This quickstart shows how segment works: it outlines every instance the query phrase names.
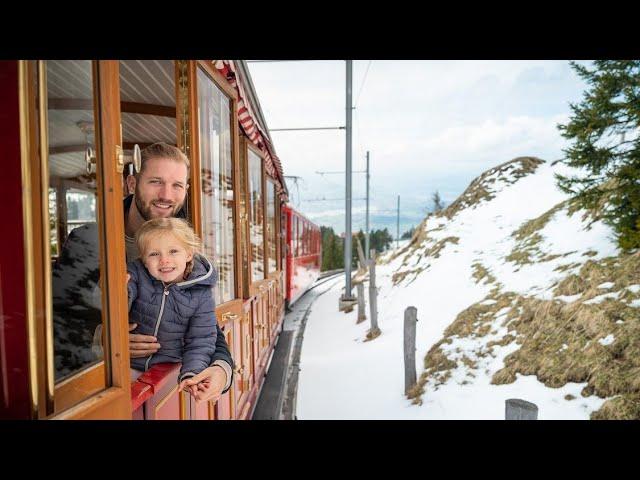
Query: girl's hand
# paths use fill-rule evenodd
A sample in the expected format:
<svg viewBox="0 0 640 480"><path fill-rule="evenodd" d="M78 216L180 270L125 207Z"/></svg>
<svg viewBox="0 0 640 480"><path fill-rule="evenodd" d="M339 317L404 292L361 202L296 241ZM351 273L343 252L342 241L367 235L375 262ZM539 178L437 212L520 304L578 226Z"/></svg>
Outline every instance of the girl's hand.
<svg viewBox="0 0 640 480"><path fill-rule="evenodd" d="M196 397L197 391L197 385L192 385L188 384L188 382L189 378L180 382L178 389L178 392L183 391L185 391L189 393L194 397Z"/></svg>

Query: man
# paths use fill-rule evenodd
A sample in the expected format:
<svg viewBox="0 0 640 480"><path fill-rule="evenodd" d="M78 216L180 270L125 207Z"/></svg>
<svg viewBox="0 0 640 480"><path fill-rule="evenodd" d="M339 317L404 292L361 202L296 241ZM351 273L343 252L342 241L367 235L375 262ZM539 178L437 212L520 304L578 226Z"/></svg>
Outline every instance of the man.
<svg viewBox="0 0 640 480"><path fill-rule="evenodd" d="M124 199L125 229L125 241L127 260L135 259L138 255L134 239L136 232L144 222L153 218L176 216L183 219L185 215L183 208L188 189L189 167L189 160L178 148L162 143L156 143L142 150L141 171L127 178L127 187L135 193ZM211 366L187 381L188 386L200 384L196 396L197 401L216 400L230 388L233 375L232 367L233 363L224 335L218 326L216 349ZM135 358L147 356L156 352L160 347L156 337L129 333L130 357ZM137 325L131 324L130 331Z"/></svg>

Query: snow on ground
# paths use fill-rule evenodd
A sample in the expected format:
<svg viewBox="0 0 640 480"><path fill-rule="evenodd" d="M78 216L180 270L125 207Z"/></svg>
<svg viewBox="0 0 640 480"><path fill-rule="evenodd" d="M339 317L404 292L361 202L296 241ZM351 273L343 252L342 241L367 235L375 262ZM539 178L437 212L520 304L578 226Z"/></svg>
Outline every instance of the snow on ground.
<svg viewBox="0 0 640 480"><path fill-rule="evenodd" d="M565 209L559 209L539 232L541 240L529 263L520 265L505 259L515 249L523 246L512 234L525 222L539 217L567 198L555 185L554 175L567 167L546 163L539 166L535 173L519 179L513 184L496 188L496 198L461 210L451 220L441 217L430 217L427 221L429 246L448 237L458 237L457 243L447 243L436 258L424 255L421 247L410 258L400 255L390 262L377 266L379 326L383 334L372 341L363 342L370 320L356 325L356 310L347 314L338 312L338 302L344 282L330 290L316 301L307 323L302 351L296 416L301 419L504 419L504 401L509 398L521 398L539 405L539 419L585 419L606 400L595 397L584 398L579 394L585 384L569 384L557 389L548 388L533 376L521 376L512 384L490 385L491 376L503 366L503 358L518 346L514 344L493 347L495 356L477 356L487 341L498 340L506 334L506 329L495 329L489 336L457 338L447 348L476 362L476 368L470 370L460 362L449 380L436 390L427 383L422 406L413 405L404 395L403 338L403 315L406 307L415 306L418 310L416 362L418 377L423 369L423 360L428 350L442 338L444 331L462 310L484 299L495 285L476 281L472 276L476 263L490 271L503 290L550 300L554 284L580 268L589 259L595 260L618 254L608 227L596 222L588 231L579 213L569 217ZM407 276L395 287L391 279L395 272L421 269ZM557 267L571 265L570 269L563 271ZM542 255L557 256L543 261ZM602 300L612 294L604 293Z"/></svg>

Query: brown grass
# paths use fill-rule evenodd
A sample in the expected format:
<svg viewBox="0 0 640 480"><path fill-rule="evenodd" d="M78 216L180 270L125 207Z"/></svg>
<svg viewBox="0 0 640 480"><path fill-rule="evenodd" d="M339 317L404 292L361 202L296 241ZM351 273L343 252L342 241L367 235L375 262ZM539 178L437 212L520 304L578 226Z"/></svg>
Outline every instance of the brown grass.
<svg viewBox="0 0 640 480"><path fill-rule="evenodd" d="M487 278L484 282L485 285L495 283L496 279L490 272L487 268L485 268L480 262L476 262L472 264L473 271L472 276L476 281L476 283L480 283L483 279Z"/></svg>
<svg viewBox="0 0 640 480"><path fill-rule="evenodd" d="M498 179L509 184L513 184L519 179L535 171L540 164L545 162L535 157L519 157L510 161L504 163L487 171L472 181L465 191L450 205L437 215L444 216L449 219L453 218L458 212L469 207L475 206L484 201L488 201L494 198L492 187Z"/></svg>
<svg viewBox="0 0 640 480"><path fill-rule="evenodd" d="M531 263L534 261L541 262L551 261L562 256L566 256L575 252L569 252L562 254L552 254L542 255L539 246L543 239L539 232L544 228L557 212L567 207L567 200L559 203L543 214L536 218L524 223L510 235L517 240L516 245L512 251L505 259L519 266Z"/></svg>
<svg viewBox="0 0 640 480"><path fill-rule="evenodd" d="M628 302L638 299L640 295L624 289L628 286L640 283L640 252L596 261L588 260L577 275L570 275L557 285L554 291L554 295L569 295L582 294L579 300L569 303L556 300L542 300L518 295L512 292L501 293L497 286L488 297L497 301L491 305L475 304L461 312L445 332L444 338L431 349L425 358L425 369L415 389L414 403L418 403L428 381L433 380L436 387L450 377L452 370L459 365L447 357L440 347L444 343L451 343L453 336L482 336L497 328L495 314L504 307L511 307L503 322L509 333L501 339L488 342L477 357L492 353L492 347L517 342L521 348L505 357L503 368L494 373L491 384L503 384L515 382L517 375L534 375L547 386L557 388L571 382L586 383L581 396L597 395L602 398L611 397L598 411L592 413L591 419L640 419L640 317L638 309L629 306ZM583 303L603 293L621 291L617 299L607 299L597 304ZM601 345L599 340L613 333L615 340L611 345ZM615 282L612 289L598 289L598 285L607 281ZM470 368L477 367L473 361L463 356L462 362Z"/></svg>
<svg viewBox="0 0 640 480"><path fill-rule="evenodd" d="M379 328L371 328L367 333L364 342L370 341L373 340L381 335L381 332Z"/></svg>

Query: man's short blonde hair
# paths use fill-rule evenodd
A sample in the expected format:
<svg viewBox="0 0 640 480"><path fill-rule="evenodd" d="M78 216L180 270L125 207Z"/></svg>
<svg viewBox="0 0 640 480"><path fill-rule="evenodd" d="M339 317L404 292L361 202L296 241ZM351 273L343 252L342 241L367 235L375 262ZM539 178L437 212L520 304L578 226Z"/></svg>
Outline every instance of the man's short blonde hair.
<svg viewBox="0 0 640 480"><path fill-rule="evenodd" d="M202 245L200 240L195 233L192 227L183 219L171 217L169 218L158 218L152 219L144 223L137 232L135 238L136 244L141 257L145 254L150 239L169 234L173 235L183 246L186 250L194 254L201 252Z"/></svg>
<svg viewBox="0 0 640 480"><path fill-rule="evenodd" d="M149 160L157 158L166 158L179 163L184 163L187 167L187 177L189 176L190 162L188 158L179 148L162 142L157 142L141 150L141 169L139 173L140 174L144 171L145 163Z"/></svg>

